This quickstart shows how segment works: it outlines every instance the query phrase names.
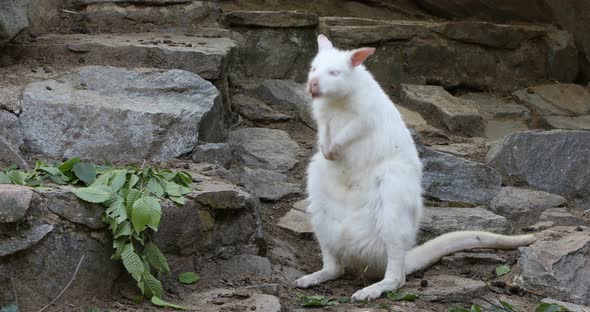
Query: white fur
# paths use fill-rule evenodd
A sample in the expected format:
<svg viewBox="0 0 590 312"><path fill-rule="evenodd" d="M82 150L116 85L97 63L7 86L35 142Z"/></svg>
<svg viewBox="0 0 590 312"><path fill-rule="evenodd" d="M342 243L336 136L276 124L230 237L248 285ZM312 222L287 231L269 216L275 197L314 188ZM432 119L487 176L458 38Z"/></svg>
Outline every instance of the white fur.
<svg viewBox="0 0 590 312"><path fill-rule="evenodd" d="M535 238L531 235L511 237L482 232L458 232L446 234L413 249L415 239L423 209L421 184L422 168L415 145L408 130L395 106L365 67L352 65L351 58L356 51L343 51L335 49L323 35L318 38L320 51L313 61L308 80L317 82L312 108L314 117L318 125L318 142L320 151L313 156L308 168L307 188L312 225L322 251L323 267L320 271L304 276L295 282L297 287L306 288L339 277L347 266L360 270L368 268L369 273L379 274L382 280L356 292L352 297L352 301L379 298L384 292L396 290L405 284L405 275L434 263L443 256L461 250L473 248L512 248L530 244Z"/></svg>

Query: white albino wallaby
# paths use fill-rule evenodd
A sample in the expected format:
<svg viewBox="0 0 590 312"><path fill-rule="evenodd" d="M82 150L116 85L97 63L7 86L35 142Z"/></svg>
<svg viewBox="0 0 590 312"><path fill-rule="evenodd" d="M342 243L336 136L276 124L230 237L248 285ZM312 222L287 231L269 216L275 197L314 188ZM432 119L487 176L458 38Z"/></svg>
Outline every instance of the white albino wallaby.
<svg viewBox="0 0 590 312"><path fill-rule="evenodd" d="M314 155L309 165L307 185L311 222L322 252L323 268L319 271L302 277L295 282L297 287L306 288L337 278L343 273L345 266L360 269L366 268L373 274L378 274L382 280L356 292L352 297L353 301L375 299L387 291L393 291L405 285L405 275L430 265L446 255L462 250L476 248L510 249L528 245L536 240L534 235L507 236L475 231L463 231L444 234L420 246L413 248L423 208L421 183L422 167L416 148L409 131L394 105L373 77L362 64L367 57L374 53L375 48L362 48L351 51L336 50L325 36L321 34L318 38L319 52L313 61L309 75L307 88L313 99L312 108L318 127L318 140L320 151Z"/></svg>

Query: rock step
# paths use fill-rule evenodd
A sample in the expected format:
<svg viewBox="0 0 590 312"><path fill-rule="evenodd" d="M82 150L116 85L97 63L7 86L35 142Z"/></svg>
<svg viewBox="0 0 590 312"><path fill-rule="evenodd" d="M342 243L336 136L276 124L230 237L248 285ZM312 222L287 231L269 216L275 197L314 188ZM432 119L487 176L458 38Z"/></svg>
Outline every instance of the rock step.
<svg viewBox="0 0 590 312"><path fill-rule="evenodd" d="M216 80L224 77L229 55L236 44L233 40L225 38L209 38L193 36L156 33L137 33L133 34L122 34L112 35L108 34L86 35L75 34L71 35L50 34L40 37L33 41L17 44L9 44L2 53L18 59L28 58L39 59L51 59L53 64L82 64L103 65L127 67L150 67L168 69L184 69L195 73L208 80Z"/></svg>
<svg viewBox="0 0 590 312"><path fill-rule="evenodd" d="M320 19L322 33L327 34L337 47L354 48L367 45L377 46L377 52L367 62L367 66L384 85L401 83L424 84L439 84L447 87L464 86L509 90L519 86L525 86L533 81L556 80L569 83L574 80L578 71L577 51L570 33L547 26L512 25L473 21L447 22L413 21L398 20L392 21L379 21L355 18L324 17Z"/></svg>

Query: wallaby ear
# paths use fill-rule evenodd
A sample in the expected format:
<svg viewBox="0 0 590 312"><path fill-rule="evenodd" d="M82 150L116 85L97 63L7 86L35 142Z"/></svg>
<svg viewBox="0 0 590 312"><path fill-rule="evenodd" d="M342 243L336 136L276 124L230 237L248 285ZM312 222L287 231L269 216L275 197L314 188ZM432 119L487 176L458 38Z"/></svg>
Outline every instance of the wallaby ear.
<svg viewBox="0 0 590 312"><path fill-rule="evenodd" d="M333 48L333 46L332 44L326 36L322 34L321 33L318 37L318 44L319 50L329 49Z"/></svg>
<svg viewBox="0 0 590 312"><path fill-rule="evenodd" d="M366 59L367 57L371 55L375 52L375 48L360 48L355 50L354 49L351 59L352 66L358 66L362 64Z"/></svg>

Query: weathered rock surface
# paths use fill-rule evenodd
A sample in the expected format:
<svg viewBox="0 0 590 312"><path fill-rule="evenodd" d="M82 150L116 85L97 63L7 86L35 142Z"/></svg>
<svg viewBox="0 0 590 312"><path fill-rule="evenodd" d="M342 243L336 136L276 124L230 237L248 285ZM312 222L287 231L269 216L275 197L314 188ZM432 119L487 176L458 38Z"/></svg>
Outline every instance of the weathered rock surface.
<svg viewBox="0 0 590 312"><path fill-rule="evenodd" d="M318 25L319 21L317 14L294 11L234 11L225 14L225 22L232 26L251 26L275 28L285 28L308 27L312 27Z"/></svg>
<svg viewBox="0 0 590 312"><path fill-rule="evenodd" d="M147 4L140 1L91 1L78 11L85 16L84 31L92 33L109 32L124 33L142 31L159 31L172 29L176 31L196 31L200 33L200 27L207 26L218 26L217 21L220 17L220 11L219 4L214 1L170 1L166 3Z"/></svg>
<svg viewBox="0 0 590 312"><path fill-rule="evenodd" d="M10 255L19 251L25 250L29 248L37 243L41 240L49 233L55 228L51 225L47 224L42 224L23 231L17 235L8 238L4 238L0 240L0 257Z"/></svg>
<svg viewBox="0 0 590 312"><path fill-rule="evenodd" d="M506 233L509 228L506 218L495 214L479 207L475 208L455 208L429 207L425 209L420 225L420 231L421 239L426 238L431 238L448 232L462 230L483 230L498 233Z"/></svg>
<svg viewBox="0 0 590 312"><path fill-rule="evenodd" d="M479 111L484 117L498 119L513 119L528 120L530 117L530 113L529 109L522 105L515 103L512 99L506 98L498 98L488 93L478 92L470 92L458 97L474 102Z"/></svg>
<svg viewBox="0 0 590 312"><path fill-rule="evenodd" d="M33 192L31 188L22 186L4 184L0 184L0 223L8 223L20 221L25 217L29 208L33 196Z"/></svg>
<svg viewBox="0 0 590 312"><path fill-rule="evenodd" d="M15 114L20 114L20 100L21 88L16 86L8 86L4 86L0 87L0 110L6 110Z"/></svg>
<svg viewBox="0 0 590 312"><path fill-rule="evenodd" d="M590 130L590 115L586 115L582 116L573 117L557 116L549 116L542 118L547 124L550 128L559 129L582 130Z"/></svg>
<svg viewBox="0 0 590 312"><path fill-rule="evenodd" d="M574 84L552 84L550 85L543 85L526 88L515 92L514 95L524 103L533 109L538 115L545 116L562 115L560 116L581 115L585 115L590 114L590 92L582 86Z"/></svg>
<svg viewBox="0 0 590 312"><path fill-rule="evenodd" d="M307 212L307 210L309 205L309 201L308 199L304 199L294 203L292 207L296 210L300 211L301 212Z"/></svg>
<svg viewBox="0 0 590 312"><path fill-rule="evenodd" d="M46 206L50 211L71 222L84 225L92 229L99 229L105 227L105 223L100 219L104 215L105 209L102 205L89 203L81 200L73 193L73 189L67 188L63 189L54 189L40 192L46 201Z"/></svg>
<svg viewBox="0 0 590 312"><path fill-rule="evenodd" d="M206 79L218 79L223 77L231 51L236 47L236 42L226 38L209 38L180 35L172 35L157 33L136 33L132 34L98 34L89 36L76 34L72 35L47 35L25 44L8 46L6 53L15 57L34 58L44 57L53 59L56 65L61 61L67 64L73 64L82 59L85 64L130 67L150 67L166 69L181 69L190 71L199 75Z"/></svg>
<svg viewBox="0 0 590 312"><path fill-rule="evenodd" d="M279 109L282 111L288 111L297 116L303 123L312 128L316 129L315 121L312 119L310 105L312 100L310 96L306 91L306 87L305 83L299 83L289 80L272 79L270 80L266 80L259 85L256 90L257 95L264 101L272 107Z"/></svg>
<svg viewBox="0 0 590 312"><path fill-rule="evenodd" d="M492 141L498 140L503 138L511 134L517 132L530 130L526 122L519 120L503 120L493 119L485 121L485 137Z"/></svg>
<svg viewBox="0 0 590 312"><path fill-rule="evenodd" d="M486 290L487 287L485 283L486 282L454 276L437 275L439 276L429 276L425 277L428 281L429 286L425 288L420 287L420 279L416 279L410 280L402 290L419 295L422 300L434 302L459 302L472 300Z"/></svg>
<svg viewBox="0 0 590 312"><path fill-rule="evenodd" d="M475 106L474 102L455 97L450 94L441 87L437 86L409 85L402 84L400 92L400 97L404 106L408 108L416 111L427 118L429 123L449 130L449 131L472 136L483 134L483 118Z"/></svg>
<svg viewBox="0 0 590 312"><path fill-rule="evenodd" d="M547 209L560 206L566 203L566 199L561 196L541 191L525 189L513 187L503 187L499 192L492 200L489 205L491 211L506 217L511 217L537 215Z"/></svg>
<svg viewBox="0 0 590 312"><path fill-rule="evenodd" d="M553 222L558 225L579 225L584 222L578 218L571 213L565 208L551 208L553 209L548 209L543 212L540 216L540 220L545 221L549 221Z"/></svg>
<svg viewBox="0 0 590 312"><path fill-rule="evenodd" d="M252 168L259 168L279 171L280 172L285 172L290 170L299 162L296 157L300 154L300 149L297 143L290 138L289 134L285 131L265 128L244 128L230 132L228 138L228 143L240 146L239 155L246 165Z"/></svg>
<svg viewBox="0 0 590 312"><path fill-rule="evenodd" d="M272 295L263 294L254 289L239 289L235 290L225 289L215 289L202 293L196 293L186 296L182 305L188 307L191 311L204 312L240 311L253 310L263 312L281 312L281 306L279 298Z"/></svg>
<svg viewBox="0 0 590 312"><path fill-rule="evenodd" d="M263 200L272 200L270 201L278 200L288 195L296 194L301 192L300 186L296 184L287 181L287 175L270 170L262 169L252 169L245 167L240 179L246 189L256 196Z"/></svg>
<svg viewBox="0 0 590 312"><path fill-rule="evenodd" d="M454 155L460 157L465 157L477 154L481 152L482 146L478 144L474 143L452 143L454 144L438 145L432 145L431 148L437 151L445 153Z"/></svg>
<svg viewBox="0 0 590 312"><path fill-rule="evenodd" d="M26 162L21 155L20 148L23 143L23 136L18 124L18 118L13 114L0 109L0 123L3 127L0 127L0 166L7 166L17 164L25 167Z"/></svg>
<svg viewBox="0 0 590 312"><path fill-rule="evenodd" d="M313 232L310 221L310 217L307 213L294 209L292 209L280 219L277 226L286 230L296 235L305 237L310 236Z"/></svg>
<svg viewBox="0 0 590 312"><path fill-rule="evenodd" d="M23 110L19 120L27 144L32 151L48 157L81 157L101 160L105 157L116 162L132 162L142 159L161 161L172 159L192 151L198 140L207 141L219 140L223 132L221 126L221 98L218 90L209 82L190 72L179 70L138 70L132 71L122 68L95 66L87 66L59 79L32 83L23 90Z"/></svg>
<svg viewBox="0 0 590 312"><path fill-rule="evenodd" d="M192 154L192 158L193 162L205 162L217 164L226 168L232 165L236 158L234 151L230 144L226 143L204 143L196 146Z"/></svg>
<svg viewBox="0 0 590 312"><path fill-rule="evenodd" d="M525 87L532 81L556 79L569 83L576 78L578 70L577 52L573 39L567 32L548 27L495 24L477 21L443 22L396 20L392 21L372 21L364 19L321 17L322 31L328 34L337 46L352 48L369 45L378 47L376 54L367 60L367 66L380 82L386 85L402 83L421 84L435 84L447 87L460 86L468 86L485 89L489 88L511 90L518 86Z"/></svg>
<svg viewBox="0 0 590 312"><path fill-rule="evenodd" d="M308 67L317 50L316 44L317 40L316 29L312 27L294 27L280 28L272 26L247 26L234 24L231 28L235 33L234 37L238 43L237 52L232 54L232 72L247 79L255 78L266 79L272 78L277 79L293 79L300 82L305 81ZM286 25L301 23L301 19L289 20L283 20L284 12L277 11L273 12L266 12L262 15L265 21L275 25L280 24Z"/></svg>
<svg viewBox="0 0 590 312"><path fill-rule="evenodd" d="M217 210L237 210L245 208L252 202L252 196L239 187L220 181L205 181L198 184L197 189L186 195L202 205Z"/></svg>
<svg viewBox="0 0 590 312"><path fill-rule="evenodd" d="M590 256L590 228L584 227L582 231L576 231L574 227L557 227L544 232L544 238L527 247L520 248L520 257L518 261L518 274L516 281L524 287L531 290L540 292L553 298L579 304L586 305L590 304L590 286L587 282L590 278L590 264L588 260Z"/></svg>
<svg viewBox="0 0 590 312"><path fill-rule="evenodd" d="M584 197L590 195L590 169L588 156L590 152L590 132L578 131L554 130L553 131L531 132L522 132L513 134L505 138L492 147L486 158L487 163L505 175L520 178L534 188L565 196L578 195Z"/></svg>
<svg viewBox="0 0 590 312"><path fill-rule="evenodd" d="M0 11L0 46L9 41L29 26L29 23L26 10L26 4L24 1L6 0L1 0L0 3L1 10Z"/></svg>
<svg viewBox="0 0 590 312"><path fill-rule="evenodd" d="M462 159L449 154L437 152L425 147L420 147L419 150L423 165L424 174L423 179L423 185L426 196L444 201L474 204L479 204L486 203L492 199L500 189L502 179L499 173L491 167L471 161Z"/></svg>
<svg viewBox="0 0 590 312"><path fill-rule="evenodd" d="M270 278L272 274L272 268L270 260L264 257L253 255L243 254L245 255L238 255L233 257L219 266L221 270L225 273L234 274L249 274L256 275L262 277Z"/></svg>
<svg viewBox="0 0 590 312"><path fill-rule="evenodd" d="M292 117L288 115L278 112L274 110L263 102L251 97L243 95L235 95L232 99L232 104L242 116L249 120L261 122L273 122L290 120Z"/></svg>

